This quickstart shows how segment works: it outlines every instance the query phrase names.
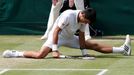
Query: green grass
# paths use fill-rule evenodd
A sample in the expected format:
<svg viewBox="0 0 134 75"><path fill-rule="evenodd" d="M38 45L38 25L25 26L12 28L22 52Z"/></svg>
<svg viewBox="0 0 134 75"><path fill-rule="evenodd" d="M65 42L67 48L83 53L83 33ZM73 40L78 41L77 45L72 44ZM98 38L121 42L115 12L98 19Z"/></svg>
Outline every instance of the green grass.
<svg viewBox="0 0 134 75"><path fill-rule="evenodd" d="M46 58L42 59L38 59L22 58L3 58L1 55L4 50L9 49L13 49L23 51L33 50L38 51L42 45L45 41L41 40L39 40L41 36L36 36L18 35L20 36L14 35L1 35L0 38L0 72L4 69L51 69L55 68L56 69L108 69L108 71L104 74L107 75L134 75L134 61L133 50L132 52L132 56L124 56L120 54L104 54L89 50L89 52L90 54L95 56L96 58L95 60L91 60L73 59L58 59L48 58L52 56L51 55L50 53ZM10 70L2 74L3 75L42 75L83 75L95 75L99 73L100 71L78 71L53 71L35 70ZM103 43L115 46L121 46L124 41L125 36L109 36L113 38L105 37L101 39L97 38L98 39L93 39L93 41L96 41L100 43ZM74 49L65 47L61 47L60 50L63 53L61 54L70 55L81 55L81 53L79 49ZM132 49L134 45L133 39L132 42ZM132 35L131 38L134 38ZM119 39L120 38L122 39Z"/></svg>
<svg viewBox="0 0 134 75"><path fill-rule="evenodd" d="M8 74L12 75L16 75L22 73L24 74L22 75L34 75L32 74L37 75L94 75L98 72L100 71L83 71L85 72L77 71L52 71L54 72L50 71L29 71L31 72L27 71L9 71L9 72L2 75L6 75Z"/></svg>

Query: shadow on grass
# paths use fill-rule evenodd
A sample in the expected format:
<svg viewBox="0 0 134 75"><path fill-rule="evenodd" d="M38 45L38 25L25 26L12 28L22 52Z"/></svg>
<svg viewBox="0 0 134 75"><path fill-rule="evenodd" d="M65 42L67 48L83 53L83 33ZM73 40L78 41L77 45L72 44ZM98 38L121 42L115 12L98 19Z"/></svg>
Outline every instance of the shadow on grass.
<svg viewBox="0 0 134 75"><path fill-rule="evenodd" d="M129 56L117 55L109 55L105 54L107 55L91 55L87 57L89 57L102 58L121 58L128 59L129 57L133 57L133 55ZM55 58L58 59L83 59L83 56L79 55L70 55L64 58ZM52 57L51 57L47 57L44 59L56 59Z"/></svg>

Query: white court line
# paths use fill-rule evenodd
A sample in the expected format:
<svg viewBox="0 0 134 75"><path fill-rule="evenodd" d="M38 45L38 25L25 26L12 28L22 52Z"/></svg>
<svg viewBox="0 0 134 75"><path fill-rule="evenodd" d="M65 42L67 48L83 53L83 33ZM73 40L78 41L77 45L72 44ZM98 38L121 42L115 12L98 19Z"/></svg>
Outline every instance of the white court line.
<svg viewBox="0 0 134 75"><path fill-rule="evenodd" d="M2 74L10 70L20 70L18 71L25 70L36 70L34 71L39 70L52 71L52 70L55 71L100 71L100 70L102 71L97 74L98 75L104 75L108 70L109 69L5 69L1 71L0 70L0 74Z"/></svg>
<svg viewBox="0 0 134 75"><path fill-rule="evenodd" d="M98 75L103 75L109 70L107 69L103 69L102 71L97 74Z"/></svg>
<svg viewBox="0 0 134 75"><path fill-rule="evenodd" d="M96 71L97 70L97 71L101 70L105 70L107 69L60 69L53 68L49 69L7 69L10 70L44 70L49 71L49 70L62 71L68 71L66 70L71 71L90 71L88 70L92 71Z"/></svg>
<svg viewBox="0 0 134 75"><path fill-rule="evenodd" d="M5 69L0 71L0 75L8 71L8 69Z"/></svg>

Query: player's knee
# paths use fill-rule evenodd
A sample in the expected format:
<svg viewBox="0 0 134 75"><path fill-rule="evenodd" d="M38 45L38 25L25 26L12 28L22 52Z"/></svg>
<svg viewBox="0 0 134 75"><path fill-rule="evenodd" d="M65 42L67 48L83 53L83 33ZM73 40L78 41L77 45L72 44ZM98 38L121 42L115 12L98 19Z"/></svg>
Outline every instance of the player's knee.
<svg viewBox="0 0 134 75"><path fill-rule="evenodd" d="M37 59L41 59L45 57L40 53L39 53L37 54L36 54L35 58Z"/></svg>

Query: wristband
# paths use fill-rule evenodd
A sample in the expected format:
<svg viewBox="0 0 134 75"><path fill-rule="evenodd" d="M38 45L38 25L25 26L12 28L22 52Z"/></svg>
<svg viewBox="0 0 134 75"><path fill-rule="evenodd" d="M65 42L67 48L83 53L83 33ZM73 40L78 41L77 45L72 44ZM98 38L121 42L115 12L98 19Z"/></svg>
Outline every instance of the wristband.
<svg viewBox="0 0 134 75"><path fill-rule="evenodd" d="M57 44L53 44L52 47L52 51L57 51L58 49Z"/></svg>
<svg viewBox="0 0 134 75"><path fill-rule="evenodd" d="M87 49L81 49L82 55L87 55Z"/></svg>
<svg viewBox="0 0 134 75"><path fill-rule="evenodd" d="M66 58L66 56L65 55L61 55L58 57L62 58Z"/></svg>

